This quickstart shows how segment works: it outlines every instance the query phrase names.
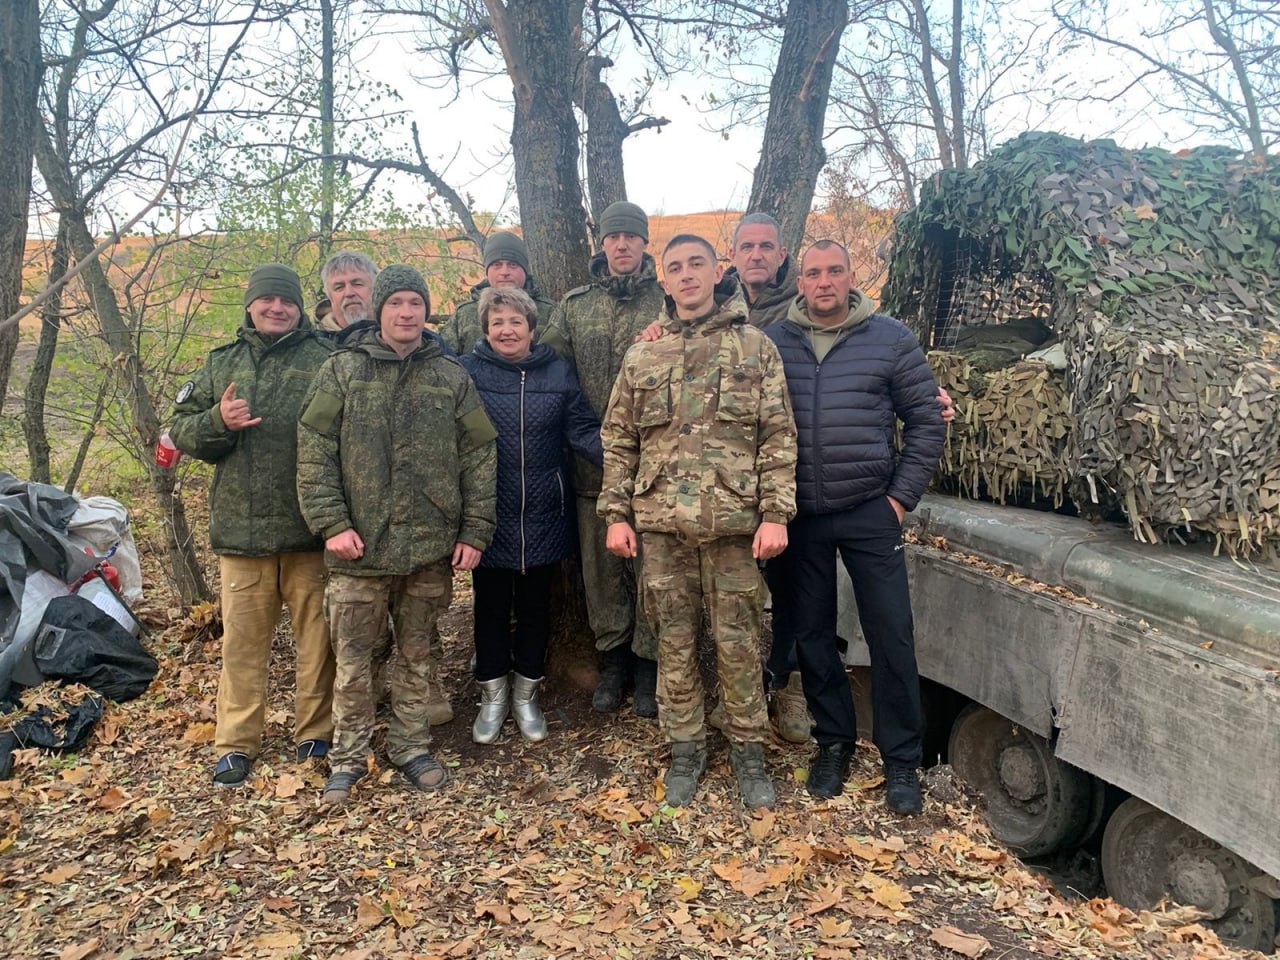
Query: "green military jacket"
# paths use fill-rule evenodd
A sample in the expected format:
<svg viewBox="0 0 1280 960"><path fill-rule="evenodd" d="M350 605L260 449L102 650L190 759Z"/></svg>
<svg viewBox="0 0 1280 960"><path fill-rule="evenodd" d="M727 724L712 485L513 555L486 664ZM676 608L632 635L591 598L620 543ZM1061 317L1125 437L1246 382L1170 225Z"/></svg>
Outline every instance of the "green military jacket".
<svg viewBox="0 0 1280 960"><path fill-rule="evenodd" d="M768 285L749 305L748 322L753 326L761 328L786 319L791 302L798 295L795 263L788 253L781 264L773 282ZM730 268L725 275L738 281L736 268Z"/></svg>
<svg viewBox="0 0 1280 960"><path fill-rule="evenodd" d="M307 522L324 540L353 527L364 542L364 556L352 561L325 554L329 570L358 576L407 575L452 554L456 541L484 550L495 528L496 434L470 377L456 360L447 356L437 339L425 336L422 347L402 359L371 330L331 356L318 372L298 423L297 493Z"/></svg>
<svg viewBox="0 0 1280 960"><path fill-rule="evenodd" d="M491 285L487 279L471 288L471 299L458 306L453 315L439 330L440 338L459 356L472 351L477 343L485 338L478 316L478 301L481 293ZM537 327L535 333L535 342L546 342L564 358L563 346L555 332L554 318L557 312L556 304L542 296L532 278L528 276L523 289L533 299L537 309Z"/></svg>
<svg viewBox="0 0 1280 960"><path fill-rule="evenodd" d="M642 330L655 320L663 318L664 294L657 278L655 261L651 255L644 254L640 271L625 277L609 274L605 255L599 252L590 262L591 283L570 291L562 301L556 326L565 346L566 358L574 367L584 393L598 416L605 410L625 354ZM575 459L575 490L579 496L595 497L601 489L600 469L579 457Z"/></svg>
<svg viewBox="0 0 1280 960"><path fill-rule="evenodd" d="M747 308L734 280L718 286L714 313L694 321L676 319L671 303L664 317L671 336L633 345L627 352L601 429L604 448L603 488L598 501L598 513L607 523L632 522L636 530L680 534L702 542L724 536L752 534L761 522L786 523L795 516L796 430L781 359L772 341L746 322Z"/></svg>
<svg viewBox="0 0 1280 960"><path fill-rule="evenodd" d="M298 328L274 341L260 335L247 318L234 341L214 349L194 376L180 387L168 432L179 450L215 465L209 497L211 545L215 553L258 557L288 552L319 550L321 543L304 522L296 492L297 419L316 371L332 352L328 343L316 335L305 315ZM235 382L237 397L247 400L251 415L261 417L263 422L239 431L227 430L220 413L220 401L227 386Z"/></svg>

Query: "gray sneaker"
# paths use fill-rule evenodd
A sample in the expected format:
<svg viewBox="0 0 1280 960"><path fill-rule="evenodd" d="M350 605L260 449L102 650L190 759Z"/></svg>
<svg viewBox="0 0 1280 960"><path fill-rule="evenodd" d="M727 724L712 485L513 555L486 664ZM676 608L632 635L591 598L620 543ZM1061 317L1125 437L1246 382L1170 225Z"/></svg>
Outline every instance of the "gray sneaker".
<svg viewBox="0 0 1280 960"><path fill-rule="evenodd" d="M706 768L706 748L704 743L696 742L679 742L672 745L672 763L664 777L666 789L666 803L674 807L686 806L691 802L695 794L699 778Z"/></svg>
<svg viewBox="0 0 1280 960"><path fill-rule="evenodd" d="M766 772L762 745L756 742L731 745L729 753L730 765L736 777L744 804L750 809L765 808L773 808L776 802L775 790Z"/></svg>

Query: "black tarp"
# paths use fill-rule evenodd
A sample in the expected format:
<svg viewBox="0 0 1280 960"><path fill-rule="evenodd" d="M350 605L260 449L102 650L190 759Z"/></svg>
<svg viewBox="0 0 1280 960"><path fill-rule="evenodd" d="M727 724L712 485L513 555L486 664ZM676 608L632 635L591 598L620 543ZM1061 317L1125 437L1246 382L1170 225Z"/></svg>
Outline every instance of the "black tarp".
<svg viewBox="0 0 1280 960"><path fill-rule="evenodd" d="M35 665L44 678L82 684L117 702L134 699L145 691L158 671L158 663L134 635L84 597L72 595L51 600L36 634L33 650Z"/></svg>

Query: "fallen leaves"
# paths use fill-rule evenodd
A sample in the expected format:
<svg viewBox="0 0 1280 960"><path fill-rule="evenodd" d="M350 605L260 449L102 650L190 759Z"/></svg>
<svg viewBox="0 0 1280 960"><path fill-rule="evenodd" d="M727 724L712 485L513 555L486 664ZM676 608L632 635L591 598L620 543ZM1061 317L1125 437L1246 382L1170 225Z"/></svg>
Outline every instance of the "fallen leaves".
<svg viewBox="0 0 1280 960"><path fill-rule="evenodd" d="M930 933L930 940L948 949L970 958L977 958L983 956L992 946L986 938L976 934L971 934L952 926L947 925L933 928Z"/></svg>
<svg viewBox="0 0 1280 960"><path fill-rule="evenodd" d="M81 871L81 867L76 864L68 864L53 869L45 873L40 874L40 879L47 883L55 885L63 883L77 876Z"/></svg>

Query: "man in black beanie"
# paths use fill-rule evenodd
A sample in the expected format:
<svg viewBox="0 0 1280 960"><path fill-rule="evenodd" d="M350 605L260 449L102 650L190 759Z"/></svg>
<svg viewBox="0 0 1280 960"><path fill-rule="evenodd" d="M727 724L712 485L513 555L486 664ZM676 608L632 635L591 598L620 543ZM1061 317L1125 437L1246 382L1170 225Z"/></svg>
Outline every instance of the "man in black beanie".
<svg viewBox="0 0 1280 960"><path fill-rule="evenodd" d="M210 496L210 541L220 563L224 628L217 708L215 782L226 787L243 783L260 749L266 709L268 668L274 631L282 603L288 605L296 649L295 739L297 760L328 753L333 731L331 712L334 664L323 608L326 577L321 538L307 529L296 495L297 420L313 376L332 351L328 343L316 335L304 311L302 289L296 272L282 264L265 264L252 272L244 298L246 316L234 342L215 348L178 393L169 433L179 450L216 465Z"/></svg>

